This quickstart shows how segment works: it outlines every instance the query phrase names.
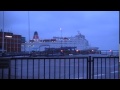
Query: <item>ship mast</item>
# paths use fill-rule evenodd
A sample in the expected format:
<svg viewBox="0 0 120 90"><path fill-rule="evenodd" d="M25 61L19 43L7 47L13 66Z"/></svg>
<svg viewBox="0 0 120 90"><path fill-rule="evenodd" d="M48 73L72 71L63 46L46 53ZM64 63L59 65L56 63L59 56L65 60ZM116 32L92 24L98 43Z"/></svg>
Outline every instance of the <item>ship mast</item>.
<svg viewBox="0 0 120 90"><path fill-rule="evenodd" d="M76 31L78 32L78 35L80 35L80 31Z"/></svg>

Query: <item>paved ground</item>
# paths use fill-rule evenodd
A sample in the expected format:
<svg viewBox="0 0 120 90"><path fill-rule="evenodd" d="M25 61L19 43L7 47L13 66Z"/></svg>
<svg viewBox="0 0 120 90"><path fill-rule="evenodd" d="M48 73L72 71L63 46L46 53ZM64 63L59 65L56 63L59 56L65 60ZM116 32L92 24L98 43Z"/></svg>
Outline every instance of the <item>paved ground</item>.
<svg viewBox="0 0 120 90"><path fill-rule="evenodd" d="M22 78L25 79L28 77L30 79L38 79L38 78L42 79L46 78L44 79L60 79L86 79L88 74L89 72L88 73L89 65L87 69L87 60L87 59L70 59L63 60L65 59L59 60L60 59L52 60L54 59L48 60L48 59L44 61L44 59L39 60L37 59L34 60L34 65L33 64L33 60L27 60L22 60L22 68L21 67L21 60L17 60L16 63L16 69L15 67L15 63L14 59L11 63L11 78L15 78L15 74L16 74L16 78L20 79L22 74ZM94 59L94 69L93 67L93 63L90 65L92 66L91 73L91 78L98 79L118 79L118 59L104 59L104 57L101 61L101 59ZM5 79L8 75L8 70L6 69L2 72L4 72L3 76ZM28 70L27 69L27 61L28 61ZM0 70L0 73L3 71L1 70ZM33 66L34 66L34 70L33 71ZM0 74L0 77L2 77L1 74ZM21 69L22 69L22 73L21 73ZM27 73L27 71L28 72L28 76ZM45 65L44 63L45 61Z"/></svg>

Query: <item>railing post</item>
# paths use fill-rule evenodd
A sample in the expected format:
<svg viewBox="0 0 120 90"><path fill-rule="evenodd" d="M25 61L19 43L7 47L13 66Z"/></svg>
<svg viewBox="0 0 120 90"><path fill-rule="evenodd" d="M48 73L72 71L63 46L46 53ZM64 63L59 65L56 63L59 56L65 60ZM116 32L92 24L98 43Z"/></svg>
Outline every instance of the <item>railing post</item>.
<svg viewBox="0 0 120 90"><path fill-rule="evenodd" d="M8 58L4 58L4 57L0 59L0 68L2 71L1 70L2 74L1 72L2 77L1 75L2 79L4 79L4 69L8 69L8 79L9 77L10 72L9 74L10 66L10 60L12 59Z"/></svg>
<svg viewBox="0 0 120 90"><path fill-rule="evenodd" d="M118 74L119 75L118 78L120 79L120 59L119 59L119 65L118 65L118 68L119 68L118 72L119 74ZM120 58L120 57L119 57Z"/></svg>
<svg viewBox="0 0 120 90"><path fill-rule="evenodd" d="M93 56L91 60L92 64L92 79L94 79L94 58Z"/></svg>
<svg viewBox="0 0 120 90"><path fill-rule="evenodd" d="M88 64L89 66L88 75L89 73L89 79L91 79L91 56L89 56Z"/></svg>
<svg viewBox="0 0 120 90"><path fill-rule="evenodd" d="M119 71L118 69L118 76L119 74L118 78L120 79L120 41L119 43L119 55L118 59L119 57L118 67ZM120 12L119 11L119 13L120 13Z"/></svg>

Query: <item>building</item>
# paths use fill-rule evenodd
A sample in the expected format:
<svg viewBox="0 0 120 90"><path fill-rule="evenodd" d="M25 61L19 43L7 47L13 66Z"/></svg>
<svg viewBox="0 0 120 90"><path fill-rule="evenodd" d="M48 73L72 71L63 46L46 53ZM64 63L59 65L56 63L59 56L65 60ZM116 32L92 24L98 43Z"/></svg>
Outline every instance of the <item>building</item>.
<svg viewBox="0 0 120 90"><path fill-rule="evenodd" d="M3 33L1 29L0 34L0 48L2 51L2 43L5 43L4 44L4 51L9 52L21 52L21 44L24 43L25 43L25 37L23 37L20 35L14 34L10 32L4 32L4 42L3 42L2 37L3 39Z"/></svg>

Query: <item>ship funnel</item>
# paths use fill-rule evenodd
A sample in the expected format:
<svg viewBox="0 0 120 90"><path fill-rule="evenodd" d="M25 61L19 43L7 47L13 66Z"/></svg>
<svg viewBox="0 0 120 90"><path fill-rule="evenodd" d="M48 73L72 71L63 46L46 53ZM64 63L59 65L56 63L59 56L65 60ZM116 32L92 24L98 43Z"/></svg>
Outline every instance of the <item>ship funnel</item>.
<svg viewBox="0 0 120 90"><path fill-rule="evenodd" d="M39 39L38 32L36 30L34 33L33 39L34 41L38 41Z"/></svg>

